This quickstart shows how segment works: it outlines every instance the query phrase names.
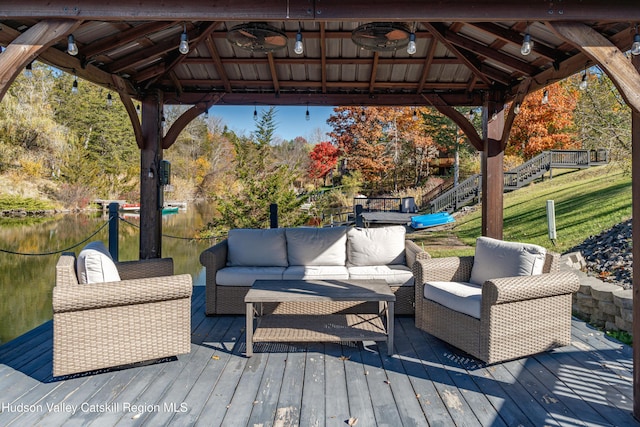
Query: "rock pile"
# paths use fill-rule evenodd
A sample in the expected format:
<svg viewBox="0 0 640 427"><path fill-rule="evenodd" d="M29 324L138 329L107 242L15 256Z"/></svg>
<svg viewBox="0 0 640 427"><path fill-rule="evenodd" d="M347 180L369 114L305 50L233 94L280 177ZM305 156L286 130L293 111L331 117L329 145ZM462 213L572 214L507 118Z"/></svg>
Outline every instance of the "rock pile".
<svg viewBox="0 0 640 427"><path fill-rule="evenodd" d="M632 243L631 236L631 219L629 219L605 231L598 235L590 237L577 246L569 250L568 252L580 251L586 261L588 274L595 276L602 281L607 282L620 286L625 289L630 289L632 285L632 268L633 262L631 250Z"/></svg>

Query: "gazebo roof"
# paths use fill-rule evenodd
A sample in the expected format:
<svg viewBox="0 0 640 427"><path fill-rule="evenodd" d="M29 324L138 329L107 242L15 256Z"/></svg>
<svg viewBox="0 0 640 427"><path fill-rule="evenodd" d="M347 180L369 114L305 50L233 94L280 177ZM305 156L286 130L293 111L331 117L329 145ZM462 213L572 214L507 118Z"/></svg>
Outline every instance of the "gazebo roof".
<svg viewBox="0 0 640 427"><path fill-rule="evenodd" d="M583 53L556 33L549 23L556 21L578 21L594 29L623 51L630 49L635 31L633 18L640 19L640 7L624 2L543 2L538 5L518 4L508 1L481 2L471 1L439 2L437 9L430 2L398 1L393 3L352 0L334 1L264 1L250 0L217 7L197 1L165 2L160 7L147 0L133 3L86 1L74 8L57 1L39 2L26 0L3 5L0 11L0 44L7 45L42 19L73 19L79 23L72 33L79 48L78 56L67 55L67 38L65 33L36 59L137 99L152 90L162 90L165 103L212 103L235 105L407 105L444 104L453 106L481 104L487 91L499 91L504 99L513 98L518 91L531 92L586 68L594 63ZM416 53L410 56L405 48L379 52L359 47L352 39L352 32L362 24L392 22L416 34ZM249 51L232 44L227 37L233 26L261 21L285 34L288 40L282 49L267 53ZM529 33L534 44L531 54L524 56L520 51L524 35ZM184 30L188 35L190 50L185 56L177 49ZM296 55L293 48L299 30L302 36L304 52Z"/></svg>

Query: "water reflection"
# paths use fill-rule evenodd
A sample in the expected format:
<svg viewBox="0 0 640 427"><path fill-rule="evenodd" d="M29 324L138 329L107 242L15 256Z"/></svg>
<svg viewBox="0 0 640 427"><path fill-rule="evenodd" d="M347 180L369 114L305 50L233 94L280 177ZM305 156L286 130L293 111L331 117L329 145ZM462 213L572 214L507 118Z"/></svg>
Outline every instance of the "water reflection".
<svg viewBox="0 0 640 427"><path fill-rule="evenodd" d="M55 280L55 266L59 257L59 251L66 249L78 254L83 245L68 249L87 238L107 222L107 218L99 214L68 214L54 217L33 219L0 219L0 249L25 254L55 253L50 255L28 256L0 252L0 343L5 343L52 318L52 290ZM174 258L175 274L190 273L196 286L204 286L204 273L199 261L199 253L214 242L193 240L197 233L211 219L211 209L208 205L190 206L188 210L176 214L163 216L162 256ZM139 218L130 217L120 222L119 245L119 261L136 260L139 256ZM108 226L89 240L101 240L108 245Z"/></svg>

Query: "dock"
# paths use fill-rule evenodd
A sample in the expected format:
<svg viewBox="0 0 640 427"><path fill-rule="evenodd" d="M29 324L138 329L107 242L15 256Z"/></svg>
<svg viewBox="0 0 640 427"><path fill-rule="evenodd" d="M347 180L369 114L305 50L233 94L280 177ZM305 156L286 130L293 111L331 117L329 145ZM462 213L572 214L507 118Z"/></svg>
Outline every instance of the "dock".
<svg viewBox="0 0 640 427"><path fill-rule="evenodd" d="M384 343L256 343L253 358L245 357L244 316L204 316L204 287L194 287L192 310L192 346L189 354L129 367L56 378L52 377L52 321L48 322L0 347L0 425L33 426L85 425L108 426L122 425L223 426L345 426L357 419L357 427L382 426L629 426L640 425L633 417L632 354L630 347L611 339L577 319L572 319L572 345L523 359L487 366L415 327L413 317L396 317L395 353L389 357Z"/></svg>

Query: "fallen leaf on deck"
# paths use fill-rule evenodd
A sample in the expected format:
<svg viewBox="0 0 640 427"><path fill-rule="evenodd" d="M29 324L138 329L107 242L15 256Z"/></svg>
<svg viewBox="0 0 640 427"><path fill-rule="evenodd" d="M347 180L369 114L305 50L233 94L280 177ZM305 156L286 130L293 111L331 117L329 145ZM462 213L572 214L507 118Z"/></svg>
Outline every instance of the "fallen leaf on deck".
<svg viewBox="0 0 640 427"><path fill-rule="evenodd" d="M344 360L343 361L351 359L350 358L350 356L346 356L342 355L341 357L340 355L340 360Z"/></svg>
<svg viewBox="0 0 640 427"><path fill-rule="evenodd" d="M357 424L358 420L358 418L356 417L352 417L347 420L347 424L350 426L355 426Z"/></svg>
<svg viewBox="0 0 640 427"><path fill-rule="evenodd" d="M213 355L212 358L214 360L219 360L220 358L221 357L217 355Z"/></svg>

